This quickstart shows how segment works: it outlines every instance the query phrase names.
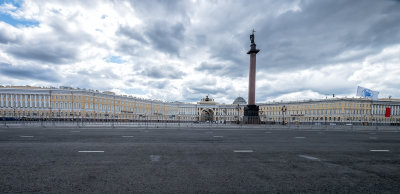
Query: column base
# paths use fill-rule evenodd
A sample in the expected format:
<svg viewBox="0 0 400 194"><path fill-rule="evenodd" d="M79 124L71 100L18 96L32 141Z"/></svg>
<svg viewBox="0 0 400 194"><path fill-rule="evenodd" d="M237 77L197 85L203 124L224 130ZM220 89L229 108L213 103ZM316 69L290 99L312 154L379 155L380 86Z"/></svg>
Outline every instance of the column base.
<svg viewBox="0 0 400 194"><path fill-rule="evenodd" d="M246 124L260 124L260 118L258 112L259 114L259 106L255 105L246 105L248 106L244 107L244 112L243 123Z"/></svg>

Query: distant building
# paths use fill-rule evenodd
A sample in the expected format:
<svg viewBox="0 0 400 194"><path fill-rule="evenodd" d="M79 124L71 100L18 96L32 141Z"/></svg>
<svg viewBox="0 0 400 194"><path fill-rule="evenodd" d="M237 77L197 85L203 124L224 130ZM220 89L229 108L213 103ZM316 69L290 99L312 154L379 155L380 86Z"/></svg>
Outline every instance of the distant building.
<svg viewBox="0 0 400 194"><path fill-rule="evenodd" d="M246 105L247 103L245 99L241 97L237 97L232 104L236 105L234 104L239 105Z"/></svg>
<svg viewBox="0 0 400 194"><path fill-rule="evenodd" d="M0 120L74 120L109 121L114 120L131 122L147 120L154 122L192 122L196 121L203 122L236 123L242 120L244 107L248 103L241 97L236 98L232 104L221 104L207 96L195 104L178 102L167 102L117 95L112 92L100 92L96 90L76 89L70 87L48 88L25 86L0 86ZM334 98L330 99L287 102L258 103L260 119L264 123L280 123L284 120L289 123L336 123L369 124L373 123L392 124L400 124L400 99L380 99L376 101L363 98ZM286 107L286 112L282 112L282 107Z"/></svg>

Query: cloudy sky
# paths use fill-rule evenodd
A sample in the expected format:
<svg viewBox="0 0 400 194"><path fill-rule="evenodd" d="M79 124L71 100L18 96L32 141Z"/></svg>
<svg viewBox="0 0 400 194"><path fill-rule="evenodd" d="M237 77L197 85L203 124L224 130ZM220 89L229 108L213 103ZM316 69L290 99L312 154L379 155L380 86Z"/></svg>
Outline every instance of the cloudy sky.
<svg viewBox="0 0 400 194"><path fill-rule="evenodd" d="M246 53L250 45L249 35L252 29L256 29L255 40L260 51L257 56L256 102L316 99L334 94L340 97L354 97L358 85L379 91L381 97L393 96L400 99L400 1L390 0L337 0L325 1L317 0L295 1L220 1L216 0L202 1L125 1L31 0L0 1L0 85L66 86L95 89L148 98L172 101L194 102L208 94L219 102L230 103L238 96L247 97L249 57Z"/></svg>

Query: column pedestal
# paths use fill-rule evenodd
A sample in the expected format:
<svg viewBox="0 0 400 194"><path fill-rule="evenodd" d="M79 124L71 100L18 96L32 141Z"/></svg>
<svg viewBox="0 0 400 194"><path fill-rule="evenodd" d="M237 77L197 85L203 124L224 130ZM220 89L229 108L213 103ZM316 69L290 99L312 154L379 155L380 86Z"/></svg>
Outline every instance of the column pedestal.
<svg viewBox="0 0 400 194"><path fill-rule="evenodd" d="M258 112L259 114L259 106L255 105L246 105L248 106L244 107L244 115L243 120L244 124L260 124L260 118Z"/></svg>

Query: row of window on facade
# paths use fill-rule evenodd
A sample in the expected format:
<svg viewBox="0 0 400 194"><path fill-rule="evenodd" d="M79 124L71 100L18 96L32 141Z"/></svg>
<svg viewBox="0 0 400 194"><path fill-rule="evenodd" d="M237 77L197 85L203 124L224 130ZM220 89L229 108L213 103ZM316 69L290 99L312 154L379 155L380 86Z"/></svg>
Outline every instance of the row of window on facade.
<svg viewBox="0 0 400 194"><path fill-rule="evenodd" d="M296 109L317 108L322 108L337 107L341 107L342 103L338 102L340 103L330 103L318 104L300 105L285 105L285 106L288 110L292 109ZM369 104L361 103L343 103L344 107L359 108L369 108L370 106ZM267 110L281 110L282 108L282 106L268 106L264 108Z"/></svg>
<svg viewBox="0 0 400 194"><path fill-rule="evenodd" d="M50 102L50 96L42 95L19 94L0 94L1 106L6 106L11 107L14 105L20 107L24 106L25 107L39 107L41 103L43 104L47 99L47 103L51 103ZM125 100L116 101L112 99L92 98L85 96L85 101L89 100L95 103L100 102L98 103L115 104L120 105L118 104L126 105L131 107L134 106L134 101L123 101ZM144 103L137 103L137 106L144 109L148 109L152 107L152 103L148 103L142 102ZM72 100L72 96L52 96L51 98L57 100L57 99L64 100L62 99L69 100L67 99ZM74 100L79 99L77 100L81 100L81 96L74 96ZM89 105L92 102L88 102ZM32 100L30 100L32 95ZM135 103L136 105L136 100Z"/></svg>

